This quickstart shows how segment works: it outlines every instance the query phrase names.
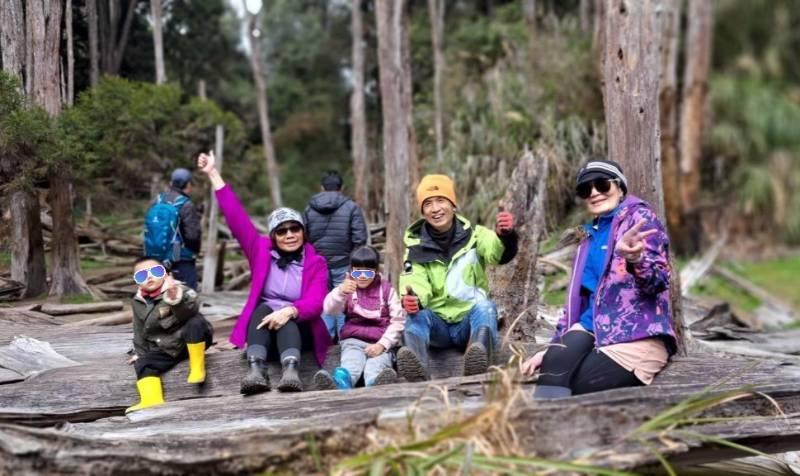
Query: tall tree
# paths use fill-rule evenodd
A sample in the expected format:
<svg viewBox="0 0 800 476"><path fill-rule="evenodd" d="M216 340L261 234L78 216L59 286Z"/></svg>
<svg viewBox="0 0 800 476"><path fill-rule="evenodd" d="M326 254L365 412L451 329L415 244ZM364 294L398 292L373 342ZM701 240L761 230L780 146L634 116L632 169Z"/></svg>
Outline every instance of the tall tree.
<svg viewBox="0 0 800 476"><path fill-rule="evenodd" d="M608 157L622 165L630 185L628 190L648 202L663 222L664 218L664 200L662 187L659 120L659 74L661 58L659 52L661 33L658 16L663 10L663 0L606 0L605 7L604 101L608 143ZM685 349L683 342L683 325L678 272L673 272L671 283L672 309L674 323L681 349Z"/></svg>
<svg viewBox="0 0 800 476"><path fill-rule="evenodd" d="M708 95L708 80L711 63L711 56L713 29L713 2L702 0L690 0L688 4L686 45L691 45L687 49L683 90L680 133L680 158L681 196L684 219L688 228L686 244L690 251L696 251L699 240L699 229L697 211L701 180L701 166L700 162L702 150L703 132L705 128L705 113Z"/></svg>
<svg viewBox="0 0 800 476"><path fill-rule="evenodd" d="M29 297L39 295L47 290L46 274L43 239L40 218L40 209L38 197L31 187L13 187L10 193L9 208L11 212L11 235L10 240L11 262L11 279L24 284L23 297ZM0 49L2 53L2 65L5 72L17 78L22 90L26 76L26 65L25 18L22 0L7 0L0 10ZM3 168L10 170L20 170L23 157L6 157L2 160L14 162Z"/></svg>
<svg viewBox="0 0 800 476"><path fill-rule="evenodd" d="M350 99L351 127L351 142L353 161L353 173L355 182L354 193L355 200L365 211L369 211L369 182L370 174L368 158L366 112L364 87L365 83L364 30L362 9L361 11L362 0L352 0L352 54L353 88Z"/></svg>
<svg viewBox="0 0 800 476"><path fill-rule="evenodd" d="M166 72L164 59L163 26L162 0L151 0L151 9L155 62L156 84L162 84L166 82ZM111 24L114 23L112 18Z"/></svg>
<svg viewBox="0 0 800 476"><path fill-rule="evenodd" d="M272 202L274 207L281 207L283 203L281 189L280 174L273 143L270 123L266 81L261 50L260 38L261 32L258 26L259 15L251 13L247 8L247 2L243 0L245 11L245 18L250 48L250 63L257 94L257 102L262 141L262 147L265 158Z"/></svg>
<svg viewBox="0 0 800 476"><path fill-rule="evenodd" d="M99 62L99 48L98 17L97 0L86 0L86 7L88 28L89 42L90 81L91 86L96 85L99 80L100 71ZM102 2L103 0L98 0Z"/></svg>
<svg viewBox="0 0 800 476"><path fill-rule="evenodd" d="M27 0L25 13L29 31L26 36L29 40L28 47L32 54L32 68L33 74L30 80L33 103L43 108L49 115L54 117L61 113L63 99L59 85L60 69L61 25L64 5L61 0ZM71 187L68 171L54 165L49 178L50 186L48 197L53 219L50 295L58 295L88 292L88 288L80 273L80 264L77 240L75 236L72 210Z"/></svg>
<svg viewBox="0 0 800 476"><path fill-rule="evenodd" d="M446 64L444 50L444 34L445 4L445 0L428 0L428 6L431 25L431 33L434 58L434 116L435 128L436 156L437 164L441 165L443 162L443 145L444 141L443 116L442 80Z"/></svg>
<svg viewBox="0 0 800 476"><path fill-rule="evenodd" d="M391 2L376 2L376 17L378 40L378 55L383 124L383 145L386 204L388 214L386 230L387 240L385 256L387 272L396 283L401 267L404 248L403 235L409 219L409 202L412 188L411 165L414 145L411 125L407 119L411 113L411 91L406 76L410 74L408 63L404 57L408 38L407 21L407 4L405 0Z"/></svg>
<svg viewBox="0 0 800 476"><path fill-rule="evenodd" d="M678 57L681 32L681 2L677 0L663 0L663 9L660 15L661 29L661 53L659 91L659 105L661 140L662 171L666 218L672 242L679 244L682 240L682 207L680 191L679 173L677 115L679 94L677 80Z"/></svg>

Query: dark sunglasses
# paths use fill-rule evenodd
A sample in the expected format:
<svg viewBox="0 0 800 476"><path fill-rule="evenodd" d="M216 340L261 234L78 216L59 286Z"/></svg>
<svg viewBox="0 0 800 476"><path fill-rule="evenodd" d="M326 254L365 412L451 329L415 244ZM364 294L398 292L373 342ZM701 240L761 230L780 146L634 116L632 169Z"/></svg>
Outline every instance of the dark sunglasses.
<svg viewBox="0 0 800 476"><path fill-rule="evenodd" d="M583 182L576 187L576 193L579 198L585 199L590 198L593 188L602 194L609 192L611 188L611 184L618 181L618 179L597 178L591 181Z"/></svg>
<svg viewBox="0 0 800 476"><path fill-rule="evenodd" d="M166 275L166 271L163 265L157 265L147 269L143 269L138 271L134 273L133 278L136 283L140 285L145 283L149 277L152 277L158 279L162 278Z"/></svg>
<svg viewBox="0 0 800 476"><path fill-rule="evenodd" d="M289 231L293 234L297 234L301 232L303 228L299 225L293 225L289 226L275 229L274 233L277 236L284 237Z"/></svg>
<svg viewBox="0 0 800 476"><path fill-rule="evenodd" d="M353 269L350 273L350 275L353 279L357 280L362 277L365 279L370 279L374 278L376 274L374 270L364 269Z"/></svg>

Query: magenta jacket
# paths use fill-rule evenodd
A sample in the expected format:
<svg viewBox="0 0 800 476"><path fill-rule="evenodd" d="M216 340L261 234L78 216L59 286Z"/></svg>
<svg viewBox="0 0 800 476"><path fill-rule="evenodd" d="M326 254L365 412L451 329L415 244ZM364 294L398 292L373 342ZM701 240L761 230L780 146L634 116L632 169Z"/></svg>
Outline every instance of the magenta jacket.
<svg viewBox="0 0 800 476"><path fill-rule="evenodd" d="M226 185L215 193L220 209L225 217L232 234L238 241L249 263L252 277L249 295L245 305L231 333L230 342L241 348L245 345L249 321L262 296L262 291L270 269L272 242L270 238L259 233L252 223L246 211L229 185ZM315 355L320 366L325 360L331 340L321 315L324 299L327 293L328 270L325 259L316 253L312 245L305 243L304 248L304 259L301 289L301 297L293 303L298 312L297 322L310 328L313 339Z"/></svg>

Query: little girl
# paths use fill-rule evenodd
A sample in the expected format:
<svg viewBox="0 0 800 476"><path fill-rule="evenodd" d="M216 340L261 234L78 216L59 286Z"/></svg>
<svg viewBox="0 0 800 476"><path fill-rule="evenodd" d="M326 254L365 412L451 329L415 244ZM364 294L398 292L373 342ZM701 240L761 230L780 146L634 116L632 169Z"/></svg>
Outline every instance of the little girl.
<svg viewBox="0 0 800 476"><path fill-rule="evenodd" d="M350 262L350 271L344 282L332 290L324 300L323 313L329 315L345 314L345 321L340 333L341 363L332 376L325 370L319 371L314 378L317 389L328 389L332 388L349 389L357 383L363 373L366 386L394 383L397 378L393 365L391 349L398 344L403 331L406 317L399 298L389 281L384 279L379 273L380 256L376 249L365 245L352 252Z"/></svg>

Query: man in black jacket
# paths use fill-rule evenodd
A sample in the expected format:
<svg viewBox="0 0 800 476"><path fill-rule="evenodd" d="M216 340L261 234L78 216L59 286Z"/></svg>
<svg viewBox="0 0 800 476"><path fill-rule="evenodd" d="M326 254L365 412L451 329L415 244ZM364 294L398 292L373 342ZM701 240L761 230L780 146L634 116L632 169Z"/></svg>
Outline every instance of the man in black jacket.
<svg viewBox="0 0 800 476"><path fill-rule="evenodd" d="M329 171L321 179L321 192L312 197L304 213L307 236L317 251L327 259L329 273L329 289L333 289L341 283L349 269L349 256L354 249L367 244L368 232L362 211L356 203L342 193L343 180L337 171ZM344 316L323 316L331 336L335 338L344 322Z"/></svg>
<svg viewBox="0 0 800 476"><path fill-rule="evenodd" d="M184 196L189 200L179 207L179 230L182 243L179 260L172 264L171 270L173 277L195 290L197 289L196 255L200 252L202 235L201 224L201 213L189 197L192 190L192 175L190 171L184 168L179 168L174 170L171 176L170 189L163 194L167 202L174 203L180 196Z"/></svg>

